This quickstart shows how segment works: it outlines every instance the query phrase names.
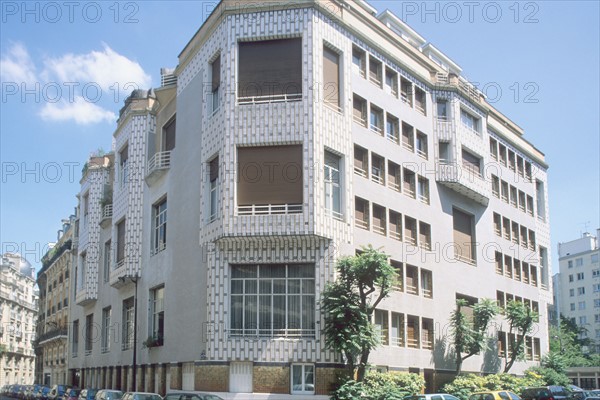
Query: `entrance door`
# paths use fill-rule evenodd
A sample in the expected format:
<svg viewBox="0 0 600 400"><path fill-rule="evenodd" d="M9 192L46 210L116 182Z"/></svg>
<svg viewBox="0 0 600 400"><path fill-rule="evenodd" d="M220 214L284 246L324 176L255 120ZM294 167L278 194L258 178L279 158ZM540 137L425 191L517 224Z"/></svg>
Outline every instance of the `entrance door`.
<svg viewBox="0 0 600 400"><path fill-rule="evenodd" d="M230 365L230 377L229 375L230 389L229 387L230 392L243 393L250 393L253 391L252 378L252 362L232 362Z"/></svg>

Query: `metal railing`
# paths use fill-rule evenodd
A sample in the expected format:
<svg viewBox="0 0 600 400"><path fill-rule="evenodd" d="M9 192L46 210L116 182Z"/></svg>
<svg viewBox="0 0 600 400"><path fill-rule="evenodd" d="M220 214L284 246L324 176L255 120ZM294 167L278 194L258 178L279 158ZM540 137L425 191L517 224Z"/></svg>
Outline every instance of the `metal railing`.
<svg viewBox="0 0 600 400"><path fill-rule="evenodd" d="M303 213L302 204L275 204L258 205L254 204L252 205L238 206L238 215L281 215L294 214Z"/></svg>
<svg viewBox="0 0 600 400"><path fill-rule="evenodd" d="M113 206L112 204L108 204L103 207L102 219L107 219L112 218L113 214Z"/></svg>
<svg viewBox="0 0 600 400"><path fill-rule="evenodd" d="M409 348L419 348L419 340L414 338L407 338L407 343Z"/></svg>
<svg viewBox="0 0 600 400"><path fill-rule="evenodd" d="M360 116L353 114L353 121L364 127L368 126L367 125L367 121L365 116L364 115Z"/></svg>
<svg viewBox="0 0 600 400"><path fill-rule="evenodd" d="M171 158L171 151L164 151L162 152L158 152L154 154L151 158L148 163L148 174L151 174L153 171L161 169L166 169L170 168Z"/></svg>
<svg viewBox="0 0 600 400"><path fill-rule="evenodd" d="M400 241L402 240L402 236L401 231L399 228L395 229L391 228L389 231L389 236L393 239Z"/></svg>
<svg viewBox="0 0 600 400"><path fill-rule="evenodd" d="M356 218L355 221L355 226L360 228L368 230L369 228L369 224L368 220L363 220Z"/></svg>
<svg viewBox="0 0 600 400"><path fill-rule="evenodd" d="M401 191L401 186L400 184L395 182L391 180L388 180L388 185L390 188L399 192Z"/></svg>
<svg viewBox="0 0 600 400"><path fill-rule="evenodd" d="M378 225L374 224L373 227L373 232L374 232L381 235L385 236L386 234L386 230L385 225Z"/></svg>
<svg viewBox="0 0 600 400"><path fill-rule="evenodd" d="M382 127L376 124L371 123L370 125L370 129L376 133L381 136L383 136L383 131Z"/></svg>
<svg viewBox="0 0 600 400"><path fill-rule="evenodd" d="M265 104L274 103L291 102L302 101L302 93L296 93L294 94L266 95L260 96L254 96L238 97L238 105L255 104Z"/></svg>
<svg viewBox="0 0 600 400"><path fill-rule="evenodd" d="M355 166L354 167L354 173L357 173L355 174L365 177L366 179L368 175L366 170L362 168Z"/></svg>

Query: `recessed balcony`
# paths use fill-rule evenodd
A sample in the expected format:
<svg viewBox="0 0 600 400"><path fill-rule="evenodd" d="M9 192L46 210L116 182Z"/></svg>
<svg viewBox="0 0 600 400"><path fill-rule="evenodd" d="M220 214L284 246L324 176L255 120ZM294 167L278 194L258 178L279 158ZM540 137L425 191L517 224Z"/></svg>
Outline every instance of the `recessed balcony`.
<svg viewBox="0 0 600 400"><path fill-rule="evenodd" d="M436 167L436 180L445 186L487 207L489 201L489 197L487 185L483 177L477 172L457 164L458 163L439 160Z"/></svg>
<svg viewBox="0 0 600 400"><path fill-rule="evenodd" d="M82 288L77 291L75 300L77 305L81 306L85 306L90 304L96 301L97 299L97 295L88 290L84 288Z"/></svg>
<svg viewBox="0 0 600 400"><path fill-rule="evenodd" d="M102 217L100 223L100 224L102 228L106 228L110 226L112 220L113 212L113 205L111 204L107 204L103 206L102 211Z"/></svg>
<svg viewBox="0 0 600 400"><path fill-rule="evenodd" d="M171 162L171 151L156 152L150 159L148 163L147 173L146 178L146 182L150 185L154 184L161 177L169 170Z"/></svg>

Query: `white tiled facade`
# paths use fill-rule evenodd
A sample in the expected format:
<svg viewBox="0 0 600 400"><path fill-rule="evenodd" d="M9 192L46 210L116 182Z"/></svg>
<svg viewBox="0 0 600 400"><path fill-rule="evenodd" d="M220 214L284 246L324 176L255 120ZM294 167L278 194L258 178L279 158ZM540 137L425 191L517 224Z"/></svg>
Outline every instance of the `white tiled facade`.
<svg viewBox="0 0 600 400"><path fill-rule="evenodd" d="M522 130L493 108L460 75L460 68L432 47L418 48L410 44L424 40L387 12L376 18L362 2L319 2L305 0L286 7L276 2L244 7L233 1L222 1L180 54L176 84L148 92L138 91L127 100L116 129L114 154L84 174L79 198L90 192L90 227L80 225L79 253L100 255L87 263L85 292L71 312L71 322L79 321L78 349L72 346L69 359L72 382L83 386L132 387L132 350L122 346L126 303L137 292L137 389L162 392L173 389L294 393L299 388L291 381L296 370L315 371L311 393L326 394L343 359L325 347L321 329L325 321L317 303L326 284L334 279L336 260L370 244L385 251L401 270L403 286L378 306L374 322L383 327L385 345L373 352L370 361L381 368L423 373L431 390L454 372L448 323L457 296L523 301L542 314L527 342L526 362L517 362L511 372L520 373L538 360L548 347L546 309L553 296L547 279L551 267L546 168L543 154L524 139ZM292 269L299 265L311 265L307 289L309 328L286 325L286 334L251 334L234 326L237 271L245 265L252 270L258 265ZM238 171L240 148L300 145L302 165L301 204L295 211L244 212L239 208L240 182L246 178ZM239 99L239 42L301 38L301 95L298 99L265 98L245 103ZM490 329L490 351L466 360L464 371L498 372L504 365L496 340L509 330L501 316ZM453 212L471 216L476 251L467 259L454 257ZM325 152L339 157L340 215L333 218L326 202ZM340 107L328 105L324 79L324 47L338 55ZM87 317L99 325L109 306L112 331L109 349L94 339L84 354L83 328ZM212 66L216 59L220 62L219 107L214 109L211 94ZM156 330L157 306L164 312L164 326L158 346L141 346ZM105 183L112 187L112 215L108 224L99 201ZM117 224L125 218L125 259L116 263ZM355 121L354 95L365 100L367 125ZM176 114L176 144L168 150L162 138ZM368 70L370 57L380 63L380 86L372 83ZM355 164L355 146L365 149L368 161L364 174ZM357 222L356 197L368 202L368 220ZM122 184L121 151L128 146L129 181ZM353 49L364 53L367 71L364 76L353 62ZM478 160L478 173L469 172L462 164L466 151ZM157 228L160 206L166 206L166 243ZM370 110L381 111L381 133L370 127ZM396 139L386 137L386 122L397 119ZM461 110L477 121L474 131L461 121ZM394 164L400 168L398 185L387 175ZM385 71L396 77L396 91L386 85ZM508 236L494 225L497 219L507 222ZM403 144L402 124L414 128ZM108 281L102 278L106 257L110 257ZM446 118L440 117L437 105L446 101ZM390 222L400 214L401 225L397 233ZM371 168L373 160L384 160L382 171ZM212 175L210 165L218 156L218 174ZM495 190L492 175L507 191ZM109 239L113 249L107 255L103 250ZM413 222L415 241L408 240ZM154 300L164 287L164 300ZM385 215L383 226L375 216ZM215 217L210 205L217 201ZM408 32L404 39L395 32Z"/></svg>

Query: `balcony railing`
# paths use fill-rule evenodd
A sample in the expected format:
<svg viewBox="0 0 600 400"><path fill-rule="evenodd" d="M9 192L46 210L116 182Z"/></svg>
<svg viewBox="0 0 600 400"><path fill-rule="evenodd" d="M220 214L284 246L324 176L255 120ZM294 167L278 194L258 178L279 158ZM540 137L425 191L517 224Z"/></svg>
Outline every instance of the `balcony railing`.
<svg viewBox="0 0 600 400"><path fill-rule="evenodd" d="M385 225L380 225L374 224L373 227L373 231L378 234L385 236L386 234L386 230Z"/></svg>
<svg viewBox="0 0 600 400"><path fill-rule="evenodd" d="M368 220L355 219L355 226L359 227L360 228L368 230L369 228L369 224Z"/></svg>
<svg viewBox="0 0 600 400"><path fill-rule="evenodd" d="M295 94L267 95L261 96L256 96L238 97L238 105L255 104L265 104L274 103L293 102L302 100L302 93L297 93Z"/></svg>
<svg viewBox="0 0 600 400"><path fill-rule="evenodd" d="M414 338L408 338L407 341L408 347L411 348L419 348L419 340Z"/></svg>
<svg viewBox="0 0 600 400"><path fill-rule="evenodd" d="M392 346L403 347L405 346L405 342L403 337L392 337L391 340L391 344Z"/></svg>
<svg viewBox="0 0 600 400"><path fill-rule="evenodd" d="M396 228L393 228L389 230L389 236L393 239L401 241L402 239L402 235L400 230Z"/></svg>
<svg viewBox="0 0 600 400"><path fill-rule="evenodd" d="M170 168L171 158L171 151L164 151L162 152L158 152L154 154L151 158L148 163L148 175L152 174L156 170L162 169L166 169Z"/></svg>
<svg viewBox="0 0 600 400"><path fill-rule="evenodd" d="M358 175L367 178L368 175L366 170L360 167L356 166L354 166L354 172Z"/></svg>
<svg viewBox="0 0 600 400"><path fill-rule="evenodd" d="M250 205L238 206L238 215L250 215L254 216L259 215L283 215L303 213L302 204L278 204L256 205Z"/></svg>
<svg viewBox="0 0 600 400"><path fill-rule="evenodd" d="M353 117L354 122L364 127L368 126L367 125L367 121L365 116L360 116L356 114L354 114Z"/></svg>
<svg viewBox="0 0 600 400"><path fill-rule="evenodd" d="M377 124L370 123L370 129L376 133L381 136L383 136L383 131L382 127Z"/></svg>
<svg viewBox="0 0 600 400"><path fill-rule="evenodd" d="M102 219L108 219L112 218L113 214L113 206L112 204L108 204L103 207Z"/></svg>
<svg viewBox="0 0 600 400"><path fill-rule="evenodd" d="M398 183L391 180L388 180L388 185L390 188L399 192L401 191L401 185Z"/></svg>

